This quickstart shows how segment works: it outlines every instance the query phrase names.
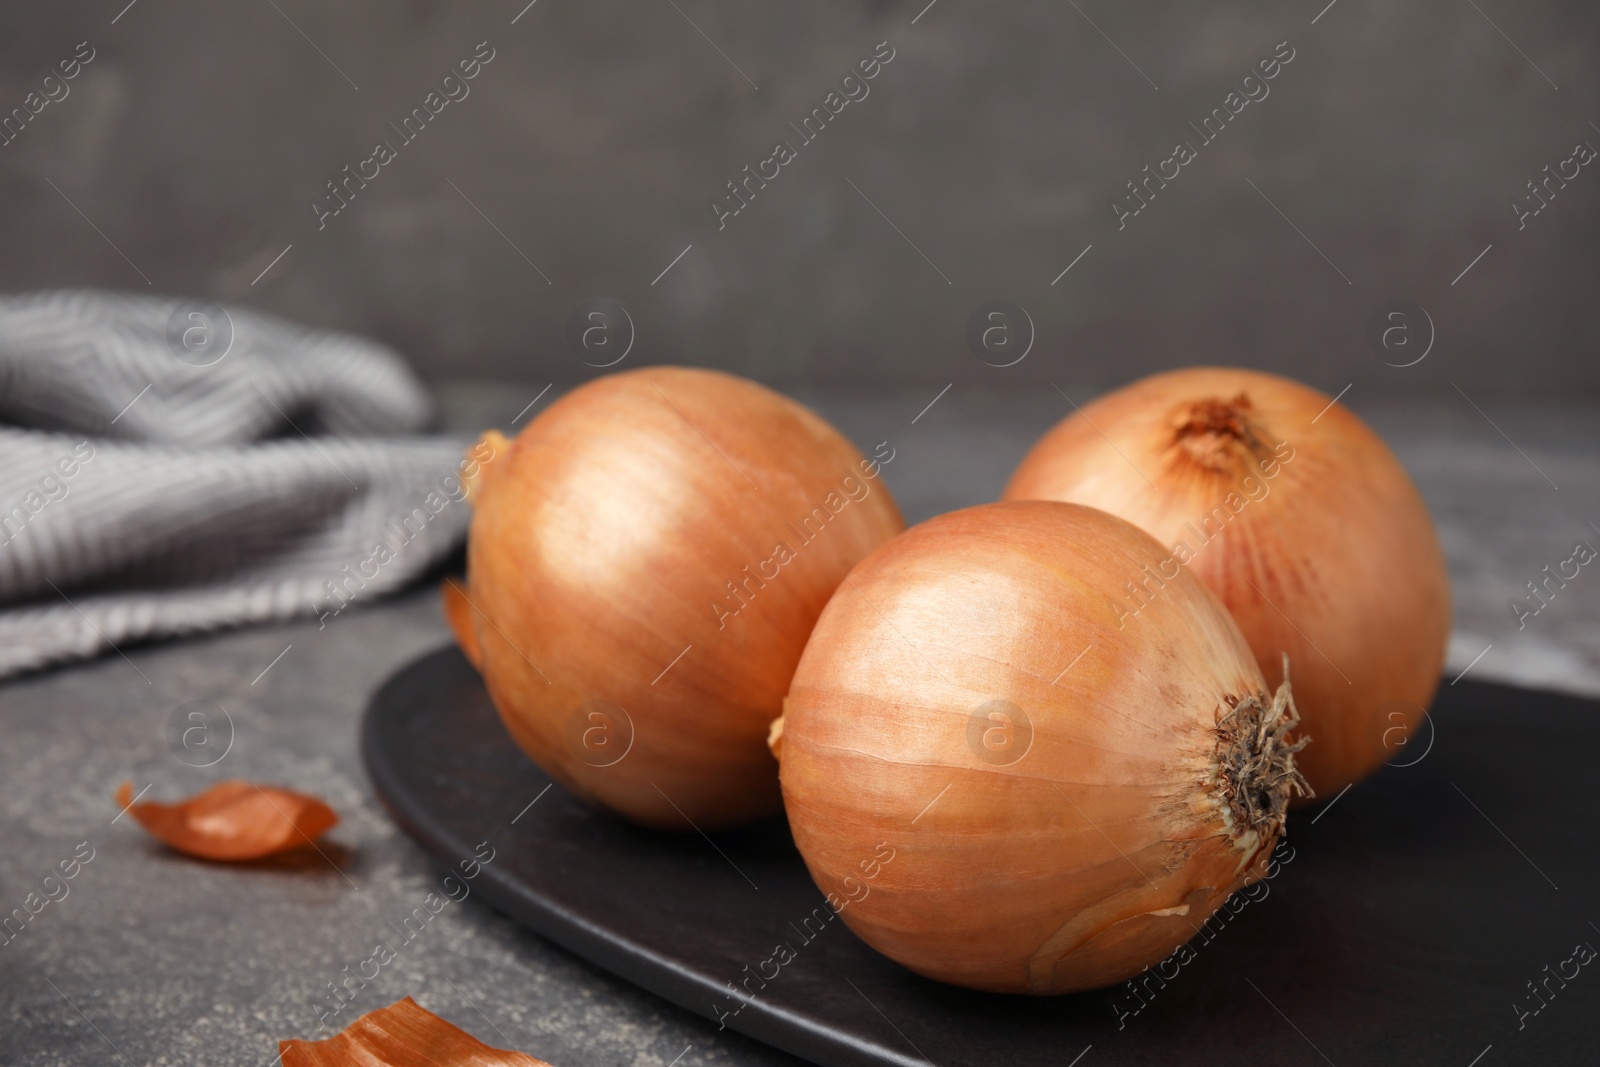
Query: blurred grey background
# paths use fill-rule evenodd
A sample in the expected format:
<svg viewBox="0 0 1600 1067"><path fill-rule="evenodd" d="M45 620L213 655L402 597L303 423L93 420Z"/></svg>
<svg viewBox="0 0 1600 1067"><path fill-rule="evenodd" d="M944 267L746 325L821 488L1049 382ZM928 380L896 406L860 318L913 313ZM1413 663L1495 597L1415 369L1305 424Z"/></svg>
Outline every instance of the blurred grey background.
<svg viewBox="0 0 1600 1067"><path fill-rule="evenodd" d="M1600 8L1573 0L1359 0L1213 3L733 2L729 0L506 0L495 4L101 1L0 5L0 113L25 108L0 151L1 289L86 285L205 296L375 336L402 349L428 380L578 381L593 374L567 340L569 320L586 299L612 297L626 307L637 337L627 363L673 361L722 367L776 385L932 391L952 382L1000 389L1058 381L1108 386L1160 368L1211 360L1279 370L1333 393L1354 381L1356 393L1568 394L1600 386L1594 294L1600 175L1584 166L1522 230L1511 204L1583 142L1600 147ZM1037 344L1016 366L986 366L963 339L973 309L991 298L1013 301L1033 320ZM1396 298L1423 306L1438 338L1422 364L1388 367L1364 337L1374 310ZM895 57L809 145L791 130L885 40ZM1192 130L1286 40L1295 57L1209 146ZM785 139L799 155L721 230L710 202ZM1185 139L1199 155L1121 230L1110 204ZM394 130L483 41L494 57L408 144ZM385 140L397 155L320 229L313 204ZM86 40L95 57L36 115L24 103L46 76Z"/></svg>

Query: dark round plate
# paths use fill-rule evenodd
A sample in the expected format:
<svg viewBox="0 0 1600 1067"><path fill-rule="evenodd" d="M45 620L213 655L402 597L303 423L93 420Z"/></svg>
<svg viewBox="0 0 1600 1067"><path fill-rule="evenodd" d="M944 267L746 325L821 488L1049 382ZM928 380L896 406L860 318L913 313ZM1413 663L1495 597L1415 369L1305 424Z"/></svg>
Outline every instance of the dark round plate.
<svg viewBox="0 0 1600 1067"><path fill-rule="evenodd" d="M1600 890L1599 704L1567 697L1464 681L1443 687L1427 729L1375 778L1291 820L1291 841L1265 894L1224 910L1190 945L1192 952L1130 986L1051 999L975 994L918 978L867 948L824 905L780 820L712 838L649 832L585 807L525 758L504 730L477 675L453 647L419 659L387 682L370 703L363 729L363 755L377 794L399 824L441 862L454 867L486 840L497 852L473 885L477 895L560 945L695 1013L818 1063L833 1065L923 1064L1024 1067L1118 1064L1436 1064L1595 1063L1600 1060L1600 966L1584 966L1582 945L1600 946Z"/></svg>

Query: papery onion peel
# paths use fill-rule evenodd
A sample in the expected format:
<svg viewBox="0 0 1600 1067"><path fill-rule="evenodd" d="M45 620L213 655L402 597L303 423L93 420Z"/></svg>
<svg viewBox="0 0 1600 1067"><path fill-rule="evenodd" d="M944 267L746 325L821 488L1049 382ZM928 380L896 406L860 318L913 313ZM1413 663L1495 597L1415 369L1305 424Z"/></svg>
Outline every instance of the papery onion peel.
<svg viewBox="0 0 1600 1067"><path fill-rule="evenodd" d="M132 783L124 782L117 791L117 801L147 832L173 849L200 858L222 861L249 861L309 845L339 822L336 813L319 798L273 786L230 780L217 783L201 793L172 804L149 801L134 803Z"/></svg>
<svg viewBox="0 0 1600 1067"><path fill-rule="evenodd" d="M495 1049L438 1016L422 1008L409 996L390 1005L364 1014L336 1035L320 1041L284 1040L278 1045L282 1067L477 1067L551 1067L546 1062L520 1052Z"/></svg>

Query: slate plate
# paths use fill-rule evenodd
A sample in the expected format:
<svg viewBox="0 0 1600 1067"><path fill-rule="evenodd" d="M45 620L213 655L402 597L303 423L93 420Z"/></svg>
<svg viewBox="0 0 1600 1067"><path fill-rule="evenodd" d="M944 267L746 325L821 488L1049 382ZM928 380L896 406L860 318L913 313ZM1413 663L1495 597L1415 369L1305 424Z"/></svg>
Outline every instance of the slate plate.
<svg viewBox="0 0 1600 1067"><path fill-rule="evenodd" d="M1600 704L1466 680L1443 688L1432 723L1377 777L1291 822L1291 841L1265 894L1201 934L1184 966L1169 965L1137 995L1127 987L1049 999L976 994L918 978L867 948L838 920L806 926L807 916L828 914L781 820L710 839L645 831L585 807L528 761L505 733L476 674L454 648L427 655L396 674L375 695L363 724L363 756L377 793L401 827L452 868L487 840L497 852L474 883L474 893L565 948L683 1007L822 1065L1098 1066L1104 1064L1417 1064L1595 1063L1600 1060L1600 966L1577 963L1576 945L1600 946L1600 796L1594 767L1600 752ZM750 978L781 942L795 954L763 988ZM731 991L730 983L756 990L754 1000Z"/></svg>

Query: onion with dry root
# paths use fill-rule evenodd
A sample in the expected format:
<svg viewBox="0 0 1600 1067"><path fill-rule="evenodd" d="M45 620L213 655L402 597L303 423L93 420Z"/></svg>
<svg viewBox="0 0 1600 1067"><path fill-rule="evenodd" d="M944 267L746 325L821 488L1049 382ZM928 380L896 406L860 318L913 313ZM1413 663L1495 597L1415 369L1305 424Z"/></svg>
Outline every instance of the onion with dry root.
<svg viewBox="0 0 1600 1067"><path fill-rule="evenodd" d="M1301 732L1311 741L1298 763L1317 794L1327 799L1397 756L1419 725L1438 685L1450 629L1450 593L1444 559L1427 508L1395 456L1361 420L1320 392L1276 376L1241 369L1195 368L1148 377L1091 403L1053 428L1024 459L1009 484L1004 499L1050 499L1092 505L1127 519L1154 535L1170 551L1114 593L1124 626L1141 626L1146 604L1163 597L1168 574L1184 569L1200 578L1228 606L1270 683L1280 680L1283 656L1293 663L1296 698L1304 717Z"/></svg>
<svg viewBox="0 0 1600 1067"><path fill-rule="evenodd" d="M904 525L873 460L869 461L811 410L746 380L698 369L659 367L602 377L570 393L541 414L512 443L494 434L495 455L472 479L467 585L446 588L445 610L463 649L479 669L511 735L536 762L575 793L646 825L679 830L729 828L774 814L781 808L777 773L764 741L817 616L849 568Z"/></svg>
<svg viewBox="0 0 1600 1067"><path fill-rule="evenodd" d="M791 829L812 875L846 923L870 945L922 975L981 990L1052 994L1110 985L1158 962L1192 936L1232 891L1263 875L1298 779L1291 733L1297 718L1287 683L1272 695L1233 620L1200 582L1180 570L1136 627L1119 625L1114 606L1124 583L1168 554L1154 539L1125 521L1087 507L1037 501L986 505L940 516L894 539L856 566L823 612L798 668L773 737Z"/></svg>

